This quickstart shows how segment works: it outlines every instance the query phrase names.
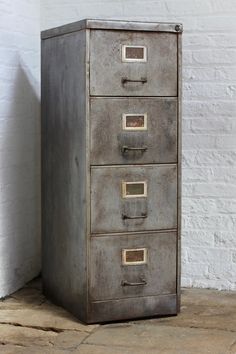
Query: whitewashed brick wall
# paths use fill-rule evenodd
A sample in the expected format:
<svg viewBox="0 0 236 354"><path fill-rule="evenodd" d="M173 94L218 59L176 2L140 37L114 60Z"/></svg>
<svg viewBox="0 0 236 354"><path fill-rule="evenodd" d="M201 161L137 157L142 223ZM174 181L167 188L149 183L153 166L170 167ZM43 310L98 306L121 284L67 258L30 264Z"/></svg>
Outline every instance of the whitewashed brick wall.
<svg viewBox="0 0 236 354"><path fill-rule="evenodd" d="M39 95L39 38L40 26L39 0L20 0L14 1L0 0L0 298L16 290L39 273L40 269L40 157L40 122L39 114L40 110Z"/></svg>
<svg viewBox="0 0 236 354"><path fill-rule="evenodd" d="M182 244L182 286L205 287L236 290L236 0L76 0L41 0L41 14L42 30L84 18L106 18L153 21L180 21L184 24L183 45L183 221Z"/></svg>

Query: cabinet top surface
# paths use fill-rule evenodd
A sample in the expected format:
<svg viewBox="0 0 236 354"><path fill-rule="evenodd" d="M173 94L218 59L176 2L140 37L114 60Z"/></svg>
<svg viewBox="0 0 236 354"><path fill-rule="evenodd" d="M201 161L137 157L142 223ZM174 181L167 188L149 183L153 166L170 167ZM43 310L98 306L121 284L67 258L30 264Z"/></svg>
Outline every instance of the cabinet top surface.
<svg viewBox="0 0 236 354"><path fill-rule="evenodd" d="M114 20L90 19L85 19L79 21L46 30L41 32L41 39L46 39L52 37L58 36L85 29L93 29L116 30L139 31L164 32L181 33L183 29L182 23L172 23L154 22L136 21Z"/></svg>

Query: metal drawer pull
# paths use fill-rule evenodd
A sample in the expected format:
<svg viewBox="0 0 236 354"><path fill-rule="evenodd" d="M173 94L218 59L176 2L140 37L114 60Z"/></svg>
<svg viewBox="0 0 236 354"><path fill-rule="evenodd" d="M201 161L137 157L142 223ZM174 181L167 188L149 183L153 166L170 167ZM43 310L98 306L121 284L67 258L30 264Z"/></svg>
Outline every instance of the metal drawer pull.
<svg viewBox="0 0 236 354"><path fill-rule="evenodd" d="M146 146L142 147L136 147L122 146L122 152L125 153L127 151L141 151L145 152L148 148Z"/></svg>
<svg viewBox="0 0 236 354"><path fill-rule="evenodd" d="M123 77L121 80L122 84L124 84L128 82L141 82L143 84L147 82L147 78L143 78L143 77L139 79L128 79L127 77Z"/></svg>
<svg viewBox="0 0 236 354"><path fill-rule="evenodd" d="M122 219L125 219L123 220L128 219L142 219L147 218L147 214L145 214L138 216L130 216L123 214L122 215Z"/></svg>
<svg viewBox="0 0 236 354"><path fill-rule="evenodd" d="M125 281L127 280L122 281L121 285L124 286L142 286L147 285L147 281L144 279L139 279L142 281L138 282L131 282Z"/></svg>

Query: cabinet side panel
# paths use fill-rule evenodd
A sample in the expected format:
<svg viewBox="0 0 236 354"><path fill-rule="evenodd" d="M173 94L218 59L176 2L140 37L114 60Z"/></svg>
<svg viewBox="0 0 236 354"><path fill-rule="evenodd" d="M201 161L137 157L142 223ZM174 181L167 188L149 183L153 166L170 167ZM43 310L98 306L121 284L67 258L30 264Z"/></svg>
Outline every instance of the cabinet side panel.
<svg viewBox="0 0 236 354"><path fill-rule="evenodd" d="M86 315L87 280L86 271L87 235L86 224L86 101L86 31L82 31L47 39L42 41L42 210L42 214L43 284L45 294L55 302L65 307L83 320Z"/></svg>

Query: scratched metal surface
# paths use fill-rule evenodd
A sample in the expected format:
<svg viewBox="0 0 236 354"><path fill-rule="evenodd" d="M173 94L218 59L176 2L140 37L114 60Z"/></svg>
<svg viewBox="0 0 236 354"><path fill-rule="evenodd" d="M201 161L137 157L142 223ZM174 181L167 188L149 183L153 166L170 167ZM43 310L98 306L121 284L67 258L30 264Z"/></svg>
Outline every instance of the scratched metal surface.
<svg viewBox="0 0 236 354"><path fill-rule="evenodd" d="M91 165L125 164L160 163L177 163L177 100L174 98L90 98L90 114L91 136L90 142L91 150ZM147 113L147 130L139 131L128 131L122 129L122 113L134 113L138 114L143 113ZM141 150L133 151L121 151L124 146L132 148L146 148L145 152Z"/></svg>
<svg viewBox="0 0 236 354"><path fill-rule="evenodd" d="M86 48L86 35L84 30L64 37L57 37L42 42L42 272L44 293L55 302L64 306L81 318L86 318L87 269L86 265L87 259L86 255L87 245L86 207L89 201L86 202L86 80L86 71L83 65L78 66L78 61L84 60Z"/></svg>
<svg viewBox="0 0 236 354"><path fill-rule="evenodd" d="M173 33L155 33L116 31L108 31L96 30L91 32L90 47L90 94L94 96L177 96L177 36ZM121 57L122 45L132 45L147 46L147 62L141 63L135 62L131 63L127 62L122 62ZM147 79L147 83L135 82L128 82L122 85L122 78L127 78L132 80Z"/></svg>
<svg viewBox="0 0 236 354"><path fill-rule="evenodd" d="M91 265L90 288L90 299L93 301L99 300L120 299L130 297L176 294L176 232L162 233L148 233L135 235L126 234L119 236L109 236L93 237L91 241ZM147 248L147 263L138 265L123 265L121 261L121 251L125 248L131 249L140 248ZM140 283L140 285L134 286L121 286L124 281L132 283ZM142 285L142 281L147 283Z"/></svg>
<svg viewBox="0 0 236 354"><path fill-rule="evenodd" d="M177 228L177 170L176 165L148 165L144 166L119 166L93 167L91 171L91 233L97 233L122 232L132 231L155 230ZM122 198L121 187L122 181L132 182L133 181L147 181L147 197L133 198ZM129 217L140 216L140 218L134 219L122 219L123 214ZM142 215L146 215L146 218L141 218Z"/></svg>

